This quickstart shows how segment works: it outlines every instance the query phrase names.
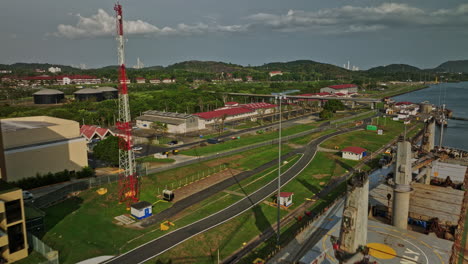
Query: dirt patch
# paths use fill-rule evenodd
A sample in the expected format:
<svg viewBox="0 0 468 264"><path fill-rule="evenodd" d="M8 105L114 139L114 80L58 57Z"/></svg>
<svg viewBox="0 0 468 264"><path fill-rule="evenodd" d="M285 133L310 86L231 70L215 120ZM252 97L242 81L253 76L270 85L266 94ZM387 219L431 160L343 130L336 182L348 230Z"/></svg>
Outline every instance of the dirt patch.
<svg viewBox="0 0 468 264"><path fill-rule="evenodd" d="M174 191L174 197L175 197L173 201L174 203L189 196L207 188L224 180L228 178L238 174L242 172L241 170L233 169L226 169L214 174L210 176L182 187Z"/></svg>
<svg viewBox="0 0 468 264"><path fill-rule="evenodd" d="M316 174L312 176L317 179L322 179L322 178L330 176L330 174Z"/></svg>
<svg viewBox="0 0 468 264"><path fill-rule="evenodd" d="M303 147L305 146L297 144L289 143L288 142L288 146L289 146L294 149L298 149Z"/></svg>
<svg viewBox="0 0 468 264"><path fill-rule="evenodd" d="M207 166L212 167L220 165L220 164L229 163L230 161L237 160L244 158L244 156L242 155L233 155L235 156L226 157L215 159L205 163Z"/></svg>

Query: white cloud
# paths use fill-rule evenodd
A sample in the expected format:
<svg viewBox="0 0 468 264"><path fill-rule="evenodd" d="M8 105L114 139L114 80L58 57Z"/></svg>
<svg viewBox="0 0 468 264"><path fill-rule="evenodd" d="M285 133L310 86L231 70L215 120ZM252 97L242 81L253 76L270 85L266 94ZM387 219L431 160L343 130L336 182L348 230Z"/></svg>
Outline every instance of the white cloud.
<svg viewBox="0 0 468 264"><path fill-rule="evenodd" d="M183 23L172 26L159 27L150 23L140 20L126 20L124 24L124 30L127 35L137 34L149 36L206 34L223 32L227 33L251 31L270 31L287 32L308 31L318 33L343 33L376 32L392 28L431 27L447 28L459 28L468 27L468 4L462 4L452 9L440 9L431 11L401 3L386 3L376 6L368 6L364 7L348 5L336 8L328 8L310 12L303 10L290 10L285 14L258 13L247 16L244 24L230 25L220 25L217 21L217 16L206 16L210 23L187 24ZM102 9L98 9L97 14L87 17L77 14L78 22L74 25L60 24L53 35L68 38L89 38L115 35L116 28L115 23L115 18Z"/></svg>
<svg viewBox="0 0 468 264"><path fill-rule="evenodd" d="M445 27L460 26L468 26L468 4L463 4L453 9L441 9L433 11L427 11L420 8L409 6L408 4L390 3L386 3L373 7L361 7L348 5L336 8L321 9L317 11L311 12L300 10L290 10L285 14L281 15L264 13L256 13L246 18L253 23L252 27L262 27L273 30L285 32L311 30L316 32L339 33L365 32L378 31L388 28L397 28L419 26L441 26Z"/></svg>
<svg viewBox="0 0 468 264"><path fill-rule="evenodd" d="M161 28L141 20L124 20L124 33L130 35L134 34L147 35L184 35L199 34L219 32L239 32L246 31L248 26L246 25L234 25L224 26L213 23L210 24L200 23L192 25L181 23L174 27L170 27L166 26ZM90 17L85 17L78 14L78 21L76 25L66 25L62 24L58 25L57 30L53 35L72 39L79 38L89 38L115 35L116 29L116 24L115 17L111 16L104 9L99 9L98 12Z"/></svg>

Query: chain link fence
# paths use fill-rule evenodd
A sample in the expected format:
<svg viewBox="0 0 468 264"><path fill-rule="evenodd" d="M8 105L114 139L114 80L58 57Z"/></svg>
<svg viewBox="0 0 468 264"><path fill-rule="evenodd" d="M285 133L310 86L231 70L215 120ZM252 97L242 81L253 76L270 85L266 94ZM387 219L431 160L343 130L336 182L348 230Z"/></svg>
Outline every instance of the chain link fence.
<svg viewBox="0 0 468 264"><path fill-rule="evenodd" d="M59 264L59 252L53 249L44 243L38 238L29 232L27 235L28 239L28 243L31 248L35 251L39 253L47 259L48 260L37 264Z"/></svg>

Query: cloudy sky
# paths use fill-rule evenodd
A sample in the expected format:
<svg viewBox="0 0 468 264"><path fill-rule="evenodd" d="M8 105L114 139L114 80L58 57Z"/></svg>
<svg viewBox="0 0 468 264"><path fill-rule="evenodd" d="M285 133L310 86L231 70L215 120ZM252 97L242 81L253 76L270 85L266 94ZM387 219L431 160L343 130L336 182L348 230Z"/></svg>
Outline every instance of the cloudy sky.
<svg viewBox="0 0 468 264"><path fill-rule="evenodd" d="M187 60L214 60L246 65L260 65L267 62L306 59L338 65L342 65L348 61L362 69L394 63L405 63L424 68L433 67L447 60L468 59L468 2L459 0L410 0L404 1L360 0L144 0L121 0L124 10L127 65L133 66L138 56L146 66L165 65ZM5 0L0 2L0 34L1 38L0 63L29 62L43 62L94 67L116 64L115 24L113 6L114 0Z"/></svg>

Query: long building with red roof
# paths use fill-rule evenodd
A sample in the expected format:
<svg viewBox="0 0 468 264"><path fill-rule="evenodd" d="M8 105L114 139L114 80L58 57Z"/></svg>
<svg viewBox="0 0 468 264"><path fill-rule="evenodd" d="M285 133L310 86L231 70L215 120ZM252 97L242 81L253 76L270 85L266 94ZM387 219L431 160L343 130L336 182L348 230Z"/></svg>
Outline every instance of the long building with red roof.
<svg viewBox="0 0 468 264"><path fill-rule="evenodd" d="M338 94L336 93L346 94L357 93L358 91L358 86L353 84L343 84L339 85L333 85L325 87L320 89L320 92L326 92L332 94Z"/></svg>

